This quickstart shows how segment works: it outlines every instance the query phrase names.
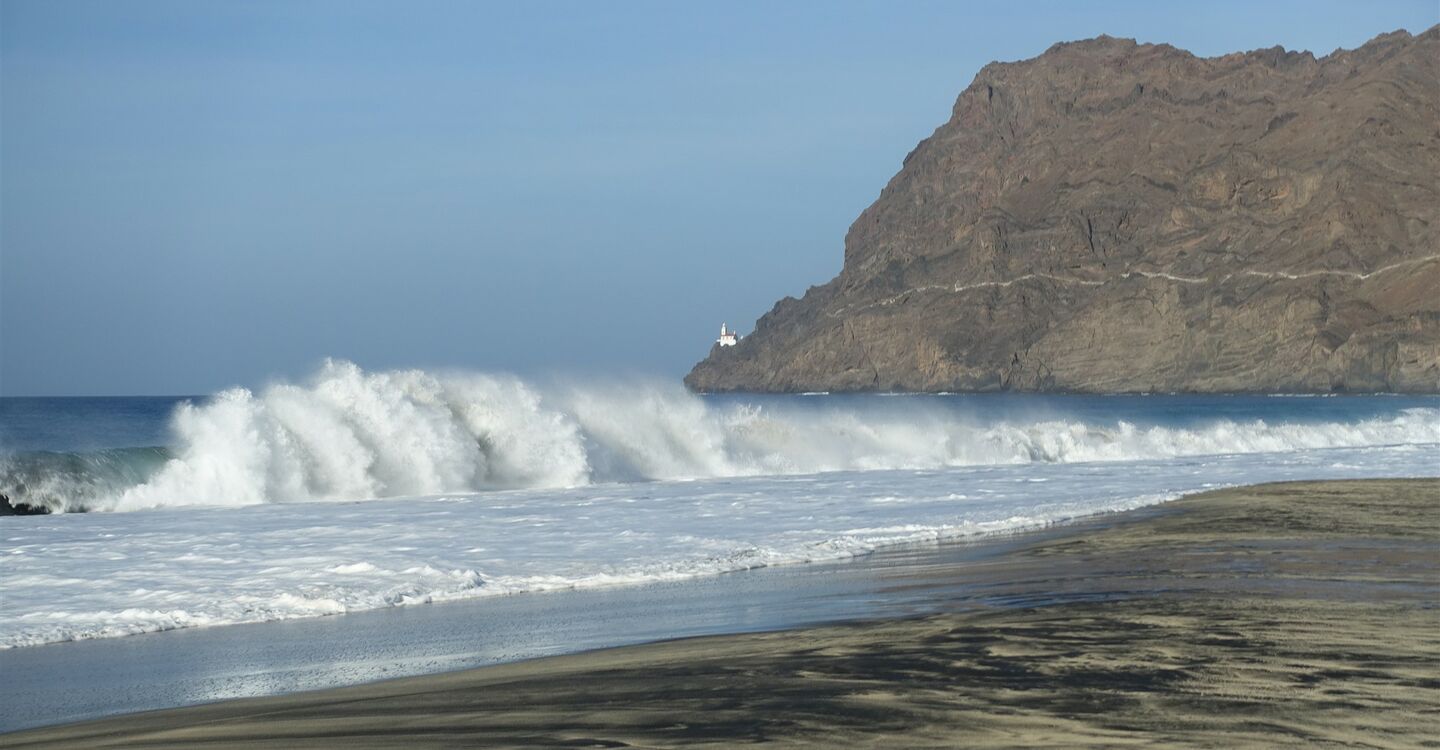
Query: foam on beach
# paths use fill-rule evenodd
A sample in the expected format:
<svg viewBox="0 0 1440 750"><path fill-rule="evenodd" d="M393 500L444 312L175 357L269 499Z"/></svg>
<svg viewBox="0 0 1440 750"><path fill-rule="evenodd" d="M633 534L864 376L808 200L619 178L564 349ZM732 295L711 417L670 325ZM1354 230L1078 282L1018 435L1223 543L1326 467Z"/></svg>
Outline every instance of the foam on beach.
<svg viewBox="0 0 1440 750"><path fill-rule="evenodd" d="M734 478L410 497L388 501L164 509L151 512L37 516L13 519L0 527L0 571L5 601L0 610L0 648L210 625L289 619L476 597L669 581L765 566L842 559L892 545L1009 533L1101 513L1127 510L1213 487L1288 479L1396 476L1432 474L1440 451L1434 445L1328 449L1140 461L846 472L819 475Z"/></svg>

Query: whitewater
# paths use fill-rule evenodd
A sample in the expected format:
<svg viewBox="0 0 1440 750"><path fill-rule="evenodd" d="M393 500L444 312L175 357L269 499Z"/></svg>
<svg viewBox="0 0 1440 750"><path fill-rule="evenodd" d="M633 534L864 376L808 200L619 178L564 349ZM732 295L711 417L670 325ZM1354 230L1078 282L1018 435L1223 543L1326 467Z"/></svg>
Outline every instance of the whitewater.
<svg viewBox="0 0 1440 750"><path fill-rule="evenodd" d="M893 545L1007 533L1148 505L1209 488L1275 480L1436 475L1440 460L1440 402L1433 398L1245 399L846 398L700 397L665 383L530 383L514 377L471 373L372 372L335 360L307 380L179 402L168 415L165 445L108 444L89 449L9 447L0 456L0 491L52 515L0 518L0 648L200 626L297 618L458 599L671 580L764 566L843 559Z"/></svg>

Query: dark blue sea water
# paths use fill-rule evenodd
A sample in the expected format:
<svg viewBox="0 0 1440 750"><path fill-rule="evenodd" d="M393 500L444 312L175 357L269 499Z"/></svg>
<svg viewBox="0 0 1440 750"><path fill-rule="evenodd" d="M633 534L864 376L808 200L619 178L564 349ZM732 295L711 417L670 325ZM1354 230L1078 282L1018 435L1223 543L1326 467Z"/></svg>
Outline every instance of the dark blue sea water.
<svg viewBox="0 0 1440 750"><path fill-rule="evenodd" d="M39 451L63 452L92 451L113 448L164 446L172 441L169 420L177 404L186 401L200 401L204 397L116 397L24 398L0 397L0 451L18 452Z"/></svg>

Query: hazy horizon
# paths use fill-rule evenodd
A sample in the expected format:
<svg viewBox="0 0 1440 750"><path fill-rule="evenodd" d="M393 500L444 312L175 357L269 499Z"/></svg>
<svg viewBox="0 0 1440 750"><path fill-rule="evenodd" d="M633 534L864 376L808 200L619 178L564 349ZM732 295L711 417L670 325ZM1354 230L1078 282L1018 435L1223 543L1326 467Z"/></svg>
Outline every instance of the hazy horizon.
<svg viewBox="0 0 1440 750"><path fill-rule="evenodd" d="M522 5L341 3L0 2L0 395L192 395L309 376L328 356L376 369L419 367L552 376L637 373L676 380L707 352L723 321L744 333L779 299L828 280L840 269L845 231L901 165L903 157L947 118L955 98L988 61L1033 58L1055 43L1104 34L1172 45L1205 56L1280 45L1322 55L1401 28L1416 34L1440 21L1434 2L1212 4L1175 8L1123 1L1094 7L1051 2L978 6L944 3L747 4L541 3Z"/></svg>

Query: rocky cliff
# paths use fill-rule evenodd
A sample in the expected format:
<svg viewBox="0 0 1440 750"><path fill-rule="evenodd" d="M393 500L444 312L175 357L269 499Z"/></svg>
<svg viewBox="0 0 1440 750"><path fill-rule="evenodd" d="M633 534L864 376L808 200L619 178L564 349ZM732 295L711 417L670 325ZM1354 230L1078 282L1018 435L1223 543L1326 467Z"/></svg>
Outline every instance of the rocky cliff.
<svg viewBox="0 0 1440 750"><path fill-rule="evenodd" d="M1440 391L1440 26L1418 35L1396 32L1322 58L1277 48L1204 59L1172 47L1104 37L1056 45L1034 60L986 65L957 100L950 119L905 158L903 167L846 234L844 268L837 278L777 304L736 347L715 348L685 379L693 390L823 391L827 390L1168 392L1166 391Z"/></svg>

